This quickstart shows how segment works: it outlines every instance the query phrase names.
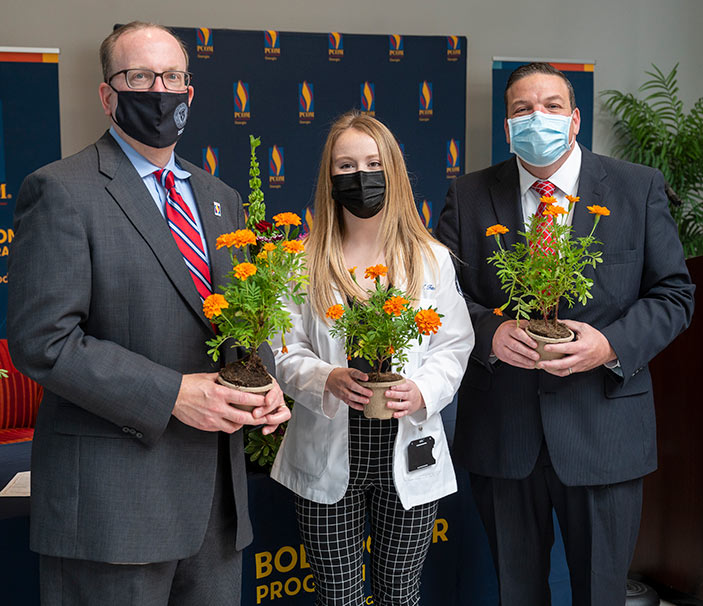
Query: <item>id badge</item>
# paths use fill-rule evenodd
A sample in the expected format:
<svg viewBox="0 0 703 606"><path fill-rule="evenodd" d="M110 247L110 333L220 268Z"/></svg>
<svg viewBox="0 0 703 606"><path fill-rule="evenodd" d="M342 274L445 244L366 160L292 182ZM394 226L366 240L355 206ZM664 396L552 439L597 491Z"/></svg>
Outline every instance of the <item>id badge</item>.
<svg viewBox="0 0 703 606"><path fill-rule="evenodd" d="M408 446L408 471L410 472L434 465L436 461L431 453L436 440L431 436L411 441Z"/></svg>

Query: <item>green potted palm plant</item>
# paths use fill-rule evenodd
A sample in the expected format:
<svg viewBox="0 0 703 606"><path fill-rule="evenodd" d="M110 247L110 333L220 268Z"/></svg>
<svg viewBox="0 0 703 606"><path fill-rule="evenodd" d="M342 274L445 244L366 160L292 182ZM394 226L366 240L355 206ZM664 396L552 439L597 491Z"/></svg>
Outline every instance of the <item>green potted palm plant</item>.
<svg viewBox="0 0 703 606"><path fill-rule="evenodd" d="M698 99L687 114L684 110L678 91L677 63L669 74L664 74L656 65L652 65L653 71L644 72L650 77L639 87L639 92L644 94L644 98L614 90L605 90L600 93L605 99L605 107L616 117L615 130L620 139L613 151L624 159L656 168L662 172L669 186L670 210L678 226L679 235L686 257L703 256L703 97Z"/></svg>

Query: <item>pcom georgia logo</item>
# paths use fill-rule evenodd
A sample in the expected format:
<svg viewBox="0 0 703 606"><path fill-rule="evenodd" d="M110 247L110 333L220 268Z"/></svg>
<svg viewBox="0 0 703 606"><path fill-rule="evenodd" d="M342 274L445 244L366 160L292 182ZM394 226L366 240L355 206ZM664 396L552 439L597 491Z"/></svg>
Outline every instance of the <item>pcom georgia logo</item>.
<svg viewBox="0 0 703 606"><path fill-rule="evenodd" d="M5 257L9 255L9 245L12 241L14 237L14 231L10 228L5 229L0 229L0 257Z"/></svg>
<svg viewBox="0 0 703 606"><path fill-rule="evenodd" d="M343 40L343 34L336 32L330 32L328 36L328 60L334 62L339 62L344 55Z"/></svg>
<svg viewBox="0 0 703 606"><path fill-rule="evenodd" d="M280 189L285 182L284 153L284 149L274 144L273 147L269 148L269 187L272 189Z"/></svg>
<svg viewBox="0 0 703 606"><path fill-rule="evenodd" d="M314 89L313 84L306 81L304 81L298 85L299 124L310 124L315 117L314 108Z"/></svg>
<svg viewBox="0 0 703 606"><path fill-rule="evenodd" d="M427 230L431 232L432 230L431 221L432 223L432 202L424 199L419 206L418 210L423 224Z"/></svg>
<svg viewBox="0 0 703 606"><path fill-rule="evenodd" d="M249 84L240 80L234 84L234 123L237 125L246 125L251 116L250 107Z"/></svg>
<svg viewBox="0 0 703 606"><path fill-rule="evenodd" d="M208 59L213 55L214 51L213 36L211 28L198 28L196 31L196 56L200 59Z"/></svg>
<svg viewBox="0 0 703 606"><path fill-rule="evenodd" d="M447 141L446 150L447 148L446 177L449 178L453 178L459 175L460 171L460 141L453 139Z"/></svg>
<svg viewBox="0 0 703 606"><path fill-rule="evenodd" d="M375 84L370 82L366 81L360 85L360 104L362 113L372 116L375 116Z"/></svg>
<svg viewBox="0 0 703 606"><path fill-rule="evenodd" d="M219 177L219 156L218 149L208 146L202 149L202 165L204 170L205 170L215 177Z"/></svg>
<svg viewBox="0 0 703 606"><path fill-rule="evenodd" d="M266 60L272 60L274 61L278 59L281 53L279 32L274 30L266 30L264 34L264 56Z"/></svg>
<svg viewBox="0 0 703 606"><path fill-rule="evenodd" d="M401 35L393 34L389 36L389 62L399 62L404 56L404 51L403 36Z"/></svg>
<svg viewBox="0 0 703 606"><path fill-rule="evenodd" d="M433 90L431 82L424 81L419 84L419 120L424 122L429 121L433 114Z"/></svg>
<svg viewBox="0 0 703 606"><path fill-rule="evenodd" d="M459 36L447 36L447 60L451 62L456 61L460 58L461 54L461 41Z"/></svg>

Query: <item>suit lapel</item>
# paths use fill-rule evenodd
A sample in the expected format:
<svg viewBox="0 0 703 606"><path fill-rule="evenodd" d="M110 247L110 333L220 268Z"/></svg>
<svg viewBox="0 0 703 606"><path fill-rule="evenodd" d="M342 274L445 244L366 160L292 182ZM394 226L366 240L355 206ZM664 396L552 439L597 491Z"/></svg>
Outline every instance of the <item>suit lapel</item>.
<svg viewBox="0 0 703 606"><path fill-rule="evenodd" d="M609 188L605 181L607 174L597 156L581 146L582 154L582 161L579 179L578 195L581 200L575 205L572 223L572 237L586 237L591 231L594 219L587 209L587 206L595 205L603 205L609 194Z"/></svg>
<svg viewBox="0 0 703 606"><path fill-rule="evenodd" d="M96 144L98 152L100 171L111 179L107 184L106 189L150 247L171 282L188 304L207 326L211 326L202 313L202 305L191 276L186 266L165 219L161 214L139 175L110 134L106 133Z"/></svg>
<svg viewBox="0 0 703 606"><path fill-rule="evenodd" d="M499 168L495 180L489 188L494 212L498 222L508 228L509 232L503 235L503 244L506 248L523 239L517 232L523 230L524 224L522 213L518 171L514 159L506 162ZM490 224L482 227L489 228Z"/></svg>

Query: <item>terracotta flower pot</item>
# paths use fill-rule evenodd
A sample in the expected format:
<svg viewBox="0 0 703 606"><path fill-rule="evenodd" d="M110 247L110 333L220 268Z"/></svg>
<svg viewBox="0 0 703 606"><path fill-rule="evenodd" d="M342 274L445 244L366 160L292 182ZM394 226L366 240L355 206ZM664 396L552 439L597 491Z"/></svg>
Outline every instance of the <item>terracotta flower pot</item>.
<svg viewBox="0 0 703 606"><path fill-rule="evenodd" d="M370 398L369 403L364 405L364 417L372 419L391 419L395 411L386 407L387 399L384 394L386 390L396 385L403 383L406 379L402 378L391 381L375 382L369 381L363 384L367 388L372 390L373 394Z"/></svg>
<svg viewBox="0 0 703 606"><path fill-rule="evenodd" d="M218 374L217 382L232 389L243 392L264 395L273 387L273 380L269 383L265 385L256 387L248 387L236 385L225 380ZM252 411L257 407L252 405L243 405L232 403L231 405L241 410L248 412Z"/></svg>
<svg viewBox="0 0 703 606"><path fill-rule="evenodd" d="M569 329L569 336L558 338L547 337L534 333L528 328L524 329L530 337L538 343L537 351L540 355L540 360L549 360L558 359L564 357L564 354L552 352L546 352L543 347L547 344L552 344L569 342L574 339L574 333Z"/></svg>

